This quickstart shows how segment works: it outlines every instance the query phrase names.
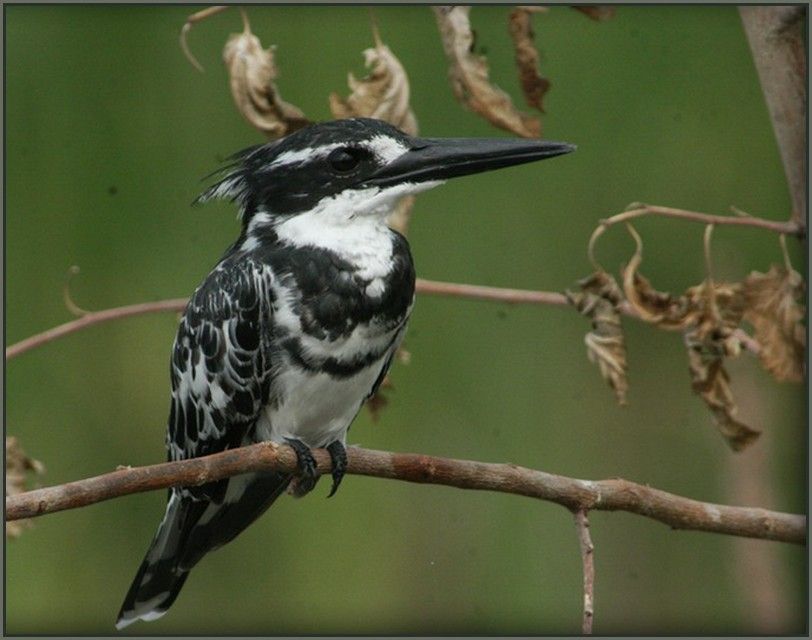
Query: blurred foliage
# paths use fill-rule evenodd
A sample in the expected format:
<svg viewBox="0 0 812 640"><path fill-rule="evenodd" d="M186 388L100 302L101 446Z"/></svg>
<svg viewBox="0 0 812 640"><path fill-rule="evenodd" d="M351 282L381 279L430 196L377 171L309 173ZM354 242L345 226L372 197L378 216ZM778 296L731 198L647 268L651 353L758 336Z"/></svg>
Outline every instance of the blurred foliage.
<svg viewBox="0 0 812 640"><path fill-rule="evenodd" d="M15 6L6 6L6 344L70 319L60 291L70 265L82 266L71 287L77 305L92 309L190 294L238 231L233 209L224 203L190 209L204 176L229 154L262 139L235 111L220 54L228 35L242 29L238 12L229 11L195 27L188 41L207 71L199 74L180 53L177 34L193 6ZM734 6L620 7L614 19L599 24L561 6L533 18L542 72L553 83L545 97L544 136L579 144L576 155L453 182L416 200L409 239L421 277L503 286L562 290L590 272L585 245L596 222L636 200L722 214L731 204L764 217L785 218L789 201L777 148L741 24ZM201 562L168 616L131 632L209 634L394 633L572 634L580 631L581 565L570 514L560 508L515 497L350 477L337 498L325 502L326 485L304 500L284 499L232 544ZM388 405L375 426L364 412L352 428L349 441L371 447L513 463L584 478L619 476L699 499L727 503L736 495L730 470L752 465L756 453L731 454L691 389L680 336L628 321L629 406L620 408L583 351L588 321L572 310L425 297L418 299L406 343L412 363L394 367ZM48 467L42 483L53 484L162 459L168 396L168 356L177 318L167 313L97 326L7 363L7 430ZM631 515L595 513L591 517L596 553L595 633L743 634L762 629L746 593L765 576L742 576L732 538L679 531ZM106 634L163 511L163 491L44 517L6 548L6 634ZM329 92L345 92L347 71L363 76L361 51L373 44L367 7L250 7L251 26L265 46L277 44L278 84L285 97L315 119L329 119ZM800 513L806 507L804 397L800 385L778 383L745 355L732 367L733 387L747 388L739 416L760 426L770 472L758 480L770 502L755 505ZM504 135L456 104L447 82L447 68L434 17L427 7L376 7L382 37L411 75L412 105L423 134L433 136ZM704 278L700 225L648 218L637 225L647 244L646 273L665 290L682 290ZM714 245L717 277L736 279L781 260L777 238L757 230L717 228ZM476 7L470 17L495 82L522 104L504 7ZM785 610L780 629L799 633L805 627L805 548L762 544ZM634 252L630 239L618 230L602 239L599 260L613 271ZM803 273L799 246L791 241L792 258Z"/></svg>

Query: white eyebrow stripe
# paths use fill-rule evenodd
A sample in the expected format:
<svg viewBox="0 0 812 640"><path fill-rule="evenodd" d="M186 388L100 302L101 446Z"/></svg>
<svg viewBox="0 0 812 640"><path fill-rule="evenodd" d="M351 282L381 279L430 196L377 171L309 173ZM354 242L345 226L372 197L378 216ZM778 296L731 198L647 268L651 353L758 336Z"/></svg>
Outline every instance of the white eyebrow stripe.
<svg viewBox="0 0 812 640"><path fill-rule="evenodd" d="M300 164L307 160L319 158L328 155L331 151L344 145L336 143L314 147L309 147L302 149L284 152L277 157L268 167L271 168L293 164Z"/></svg>
<svg viewBox="0 0 812 640"><path fill-rule="evenodd" d="M335 149L353 145L346 143L331 143L315 147L309 147L302 149L283 152L271 162L267 169L303 163L325 157ZM384 135L377 135L370 139L359 141L358 146L365 148L372 152L381 164L386 164L392 161L407 151L408 147L391 137Z"/></svg>
<svg viewBox="0 0 812 640"><path fill-rule="evenodd" d="M384 163L388 163L392 161L403 154L408 151L408 147L404 145L392 137L384 135L377 135L362 144L376 155L378 159Z"/></svg>

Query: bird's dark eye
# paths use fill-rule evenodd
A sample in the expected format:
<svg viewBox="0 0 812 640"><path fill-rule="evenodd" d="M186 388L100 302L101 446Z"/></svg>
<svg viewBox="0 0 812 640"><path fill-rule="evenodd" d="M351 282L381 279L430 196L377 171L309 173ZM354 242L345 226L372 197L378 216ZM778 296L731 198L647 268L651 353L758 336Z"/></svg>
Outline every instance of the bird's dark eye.
<svg viewBox="0 0 812 640"><path fill-rule="evenodd" d="M360 159L360 154L357 150L350 148L340 148L332 151L327 158L331 168L340 173L347 173L352 171L359 165Z"/></svg>

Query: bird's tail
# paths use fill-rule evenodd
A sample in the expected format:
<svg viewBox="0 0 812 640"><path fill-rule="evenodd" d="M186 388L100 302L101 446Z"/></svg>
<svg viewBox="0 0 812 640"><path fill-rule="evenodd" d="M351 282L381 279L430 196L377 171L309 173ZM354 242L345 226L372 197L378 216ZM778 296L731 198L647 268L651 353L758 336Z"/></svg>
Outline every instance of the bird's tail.
<svg viewBox="0 0 812 640"><path fill-rule="evenodd" d="M163 615L175 600L187 577L189 569L180 568L178 564L179 551L183 548L185 539L206 506L206 502L197 502L182 498L176 491L172 491L166 509L165 515L124 600L116 622L116 628L120 630L138 620L154 620Z"/></svg>
<svg viewBox="0 0 812 640"><path fill-rule="evenodd" d="M207 553L231 541L266 510L284 490L290 481L291 475L273 473L245 474L228 479L224 494L218 502L182 496L174 489L167 504L165 515L129 590L119 613L116 626L119 630L140 619L148 621L161 617L174 602L193 566Z"/></svg>

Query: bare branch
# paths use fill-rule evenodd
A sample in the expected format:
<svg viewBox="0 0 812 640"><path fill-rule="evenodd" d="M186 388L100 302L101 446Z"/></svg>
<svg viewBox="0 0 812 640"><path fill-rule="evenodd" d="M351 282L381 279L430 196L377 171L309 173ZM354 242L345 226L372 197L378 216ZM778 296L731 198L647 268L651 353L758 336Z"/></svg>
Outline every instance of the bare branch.
<svg viewBox="0 0 812 640"><path fill-rule="evenodd" d="M791 221L801 228L806 226L807 149L806 144L806 85L807 75L803 34L806 6L740 6L739 11L750 46L770 115L788 183L793 207Z"/></svg>
<svg viewBox="0 0 812 640"><path fill-rule="evenodd" d="M91 326L108 321L128 317L166 311L182 311L189 299L179 298L131 305L87 313L80 318L53 328L25 339L6 348L6 360L10 359L46 343Z"/></svg>
<svg viewBox="0 0 812 640"><path fill-rule="evenodd" d="M583 584L584 596L582 630L583 635L591 635L592 631L594 612L594 581L595 577L594 560L594 546L591 539L588 517L585 510L574 511L574 516L581 554L583 570Z"/></svg>
<svg viewBox="0 0 812 640"><path fill-rule="evenodd" d="M39 346L94 325L105 322L140 315L159 312L183 312L189 299L183 298L165 300L131 305L87 313L81 318L58 326L25 339L6 348L6 359L11 359ZM555 292L533 291L431 281L417 278L415 291L427 295L459 297L517 303L551 304L564 306L568 304L565 295Z"/></svg>
<svg viewBox="0 0 812 640"><path fill-rule="evenodd" d="M601 510L630 512L657 520L677 529L687 529L802 544L806 541L806 520L804 516L770 511L758 508L726 506L701 502L620 479L589 481L560 476L512 465L450 459L424 455L378 451L349 447L347 473L405 481L450 486L465 489L494 491L519 495L557 503L573 511ZM176 486L196 486L246 472L275 470L295 473L297 457L290 447L267 442L188 460L124 469L96 477L6 497L6 521L81 507L120 496ZM318 449L313 451L319 473L329 473L330 457L326 450Z"/></svg>
<svg viewBox="0 0 812 640"><path fill-rule="evenodd" d="M125 306L88 313L79 319L60 325L41 333L29 337L6 348L5 357L9 360L37 347L88 327L105 322L134 316L160 312L183 312L188 301L185 297ZM557 292L539 291L503 288L425 280L418 278L416 282L416 292L426 295L456 297L503 302L513 304L544 304L558 306L565 306L569 304L564 294ZM743 331L738 331L739 337L747 350L755 354L759 354L760 348L759 343ZM625 315L635 316L628 304L622 304L621 310Z"/></svg>
<svg viewBox="0 0 812 640"><path fill-rule="evenodd" d="M647 215L675 218L704 224L737 226L757 228L780 234L793 235L801 237L805 236L805 228L793 220L785 222L770 220L753 216L735 216L717 215L655 205L637 203L627 210L600 221L590 241L590 252L598 237L604 233L606 229L616 224Z"/></svg>
<svg viewBox="0 0 812 640"><path fill-rule="evenodd" d="M416 291L421 294L429 295L467 298L514 303L546 304L560 306L567 306L568 302L565 295L558 292L536 291L504 288L465 284L443 282L426 280L417 278L416 283Z"/></svg>

